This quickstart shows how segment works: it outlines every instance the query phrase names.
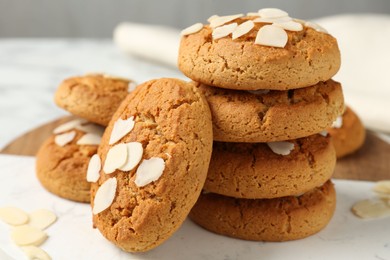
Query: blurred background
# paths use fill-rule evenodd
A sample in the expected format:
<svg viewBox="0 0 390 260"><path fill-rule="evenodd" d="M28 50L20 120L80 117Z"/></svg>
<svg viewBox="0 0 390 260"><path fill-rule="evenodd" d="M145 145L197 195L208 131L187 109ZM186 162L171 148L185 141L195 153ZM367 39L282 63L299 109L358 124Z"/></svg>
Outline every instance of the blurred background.
<svg viewBox="0 0 390 260"><path fill-rule="evenodd" d="M118 23L125 21L141 23L166 25L178 28L184 28L196 22L204 21L213 14L223 15L256 11L260 8L267 7L276 7L288 11L292 16L304 19L311 19L344 13L377 13L390 14L390 0L332 0L328 1L318 0L256 0L245 0L241 1L237 0L81 0L0 0L0 37L71 37L104 38L111 37L113 30Z"/></svg>

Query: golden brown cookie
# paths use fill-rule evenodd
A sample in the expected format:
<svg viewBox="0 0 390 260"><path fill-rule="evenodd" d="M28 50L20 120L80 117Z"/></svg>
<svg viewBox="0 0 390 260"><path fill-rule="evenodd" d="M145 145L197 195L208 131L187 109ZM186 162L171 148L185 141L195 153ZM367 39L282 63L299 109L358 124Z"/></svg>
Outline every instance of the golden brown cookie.
<svg viewBox="0 0 390 260"><path fill-rule="evenodd" d="M349 107L347 107L343 115L339 117L336 121L336 126L327 128L328 133L332 136L334 146L335 146L337 158L341 158L345 156L353 153L359 149L364 143L366 133L365 128L361 121L355 112Z"/></svg>
<svg viewBox="0 0 390 260"><path fill-rule="evenodd" d="M224 37L217 39L213 38L213 34L218 28L213 28L209 25L205 25L198 31L182 37L179 50L178 65L180 70L187 76L195 81L209 85L224 88L240 90L255 90L262 89L285 90L306 87L314 85L321 81L325 81L333 77L340 68L340 53L336 39L329 34L310 28L307 23L302 26L302 30L298 31L285 30L288 36L286 46L279 48L254 43L259 31L265 26L270 27L272 22L255 22L256 16L238 18L220 25L220 27L235 23L239 25L250 20L254 22L254 27L247 33L233 40L231 33Z"/></svg>
<svg viewBox="0 0 390 260"><path fill-rule="evenodd" d="M318 134L307 137L288 141L287 143L293 144L293 150L287 155L276 154L266 143L227 143L215 142L213 146L213 151L207 178L203 190L210 192L232 197L251 199L273 198L301 194L321 185L328 180L332 176L336 162L336 154L330 136L326 137Z"/></svg>
<svg viewBox="0 0 390 260"><path fill-rule="evenodd" d="M90 184L86 179L86 175L89 162L91 156L97 153L99 137L95 138L94 142L87 144L84 142L88 136L95 135L75 128L71 128L52 135L42 144L36 156L36 174L40 182L48 191L61 197L67 199L80 202L90 202ZM82 141L84 144L77 144Z"/></svg>
<svg viewBox="0 0 390 260"><path fill-rule="evenodd" d="M259 92L256 94L246 91L241 91L229 90L207 86L199 83L198 87L205 96L210 106L213 119L213 132L215 141L228 142L268 142L295 139L318 133L332 124L339 114L340 116L344 109L344 103L342 89L340 83L332 80L328 80L306 88L284 91L279 91Z"/></svg>
<svg viewBox="0 0 390 260"><path fill-rule="evenodd" d="M127 96L129 87L132 81L103 74L89 74L87 75L78 77L74 77L64 80L59 86L55 94L55 103L60 107L68 111L72 114L104 126L106 126L123 99Z"/></svg>
<svg viewBox="0 0 390 260"><path fill-rule="evenodd" d="M203 193L200 197L189 215L192 220L199 225L204 228L215 233L228 236L247 240L266 241L284 241L300 239L316 233L325 227L332 217L335 210L336 200L336 194L332 183L329 181L322 186L314 189L298 197L293 196L271 199L252 200L248 199L238 199L219 195L211 193Z"/></svg>
<svg viewBox="0 0 390 260"><path fill-rule="evenodd" d="M172 235L181 225L200 194L206 178L212 147L212 135L211 114L206 100L193 83L189 83L176 79L159 79L140 84L124 101L114 115L103 137L99 152L103 165L98 182L93 184L91 189L94 224L106 238L125 251L136 252L149 250L159 245ZM129 171L117 170L124 167L113 158L122 158L123 152L118 148L131 142L136 142L142 144L143 152L139 164ZM111 185L111 181L116 186L112 200L103 211L95 209L103 204L98 195L101 190ZM121 119L131 123L134 119L134 126L128 128L123 138L113 138L120 129L126 129L126 125ZM128 158L134 158L130 151ZM106 169L113 172L108 175ZM148 178L151 174L157 178ZM154 167L150 161L155 160ZM158 175L156 169L160 170Z"/></svg>

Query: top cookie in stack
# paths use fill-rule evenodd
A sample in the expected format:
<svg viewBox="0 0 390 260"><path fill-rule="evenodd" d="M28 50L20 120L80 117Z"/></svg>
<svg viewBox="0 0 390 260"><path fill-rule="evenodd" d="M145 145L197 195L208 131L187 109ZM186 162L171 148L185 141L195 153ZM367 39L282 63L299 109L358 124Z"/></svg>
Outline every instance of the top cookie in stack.
<svg viewBox="0 0 390 260"><path fill-rule="evenodd" d="M197 82L209 101L213 116L214 140L228 142L265 142L286 140L299 138L320 132L330 125L344 111L343 96L340 84L330 79L338 72L340 65L340 54L336 39L318 25L289 17L287 13L279 9L267 8L247 15L211 16L208 25L198 23L182 31L178 62L179 69L187 76Z"/></svg>

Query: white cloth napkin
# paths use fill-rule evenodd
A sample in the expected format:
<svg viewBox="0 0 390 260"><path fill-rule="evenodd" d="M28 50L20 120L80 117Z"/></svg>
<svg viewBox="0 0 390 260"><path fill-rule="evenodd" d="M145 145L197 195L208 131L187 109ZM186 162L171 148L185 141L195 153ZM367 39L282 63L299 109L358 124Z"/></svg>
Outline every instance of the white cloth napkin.
<svg viewBox="0 0 390 260"><path fill-rule="evenodd" d="M361 118L367 128L374 130L390 133L390 82L388 78L390 73L390 34L390 15L362 14L360 15L342 15L323 18L315 21L327 29L338 41L342 57L342 66L335 79L342 82L346 104L350 105ZM130 23L121 23L114 31L114 42L126 53L144 57L154 61L176 67L178 49L180 38L180 30L158 26L152 26Z"/></svg>

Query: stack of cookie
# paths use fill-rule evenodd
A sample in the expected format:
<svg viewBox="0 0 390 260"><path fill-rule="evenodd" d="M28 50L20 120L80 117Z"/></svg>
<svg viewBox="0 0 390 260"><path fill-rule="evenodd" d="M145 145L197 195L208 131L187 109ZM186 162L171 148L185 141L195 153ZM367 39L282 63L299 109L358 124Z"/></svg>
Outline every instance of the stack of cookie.
<svg viewBox="0 0 390 260"><path fill-rule="evenodd" d="M343 96L340 84L331 79L340 68L340 55L336 39L318 25L289 17L287 13L279 9L267 8L247 15L211 16L207 25L197 24L183 30L178 63L180 70L195 82L208 101L212 115L214 140L213 151L207 178L202 194L190 214L190 218L201 226L213 232L242 239L268 241L281 241L299 239L313 234L325 227L332 217L335 207L335 191L330 180L336 163L336 154L330 138L325 131L344 110Z"/></svg>

